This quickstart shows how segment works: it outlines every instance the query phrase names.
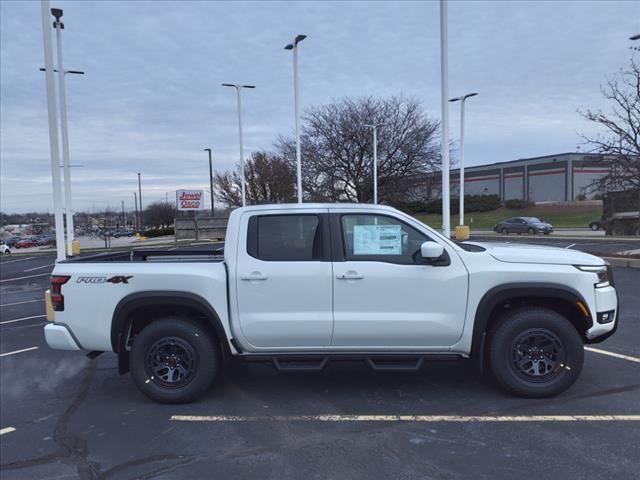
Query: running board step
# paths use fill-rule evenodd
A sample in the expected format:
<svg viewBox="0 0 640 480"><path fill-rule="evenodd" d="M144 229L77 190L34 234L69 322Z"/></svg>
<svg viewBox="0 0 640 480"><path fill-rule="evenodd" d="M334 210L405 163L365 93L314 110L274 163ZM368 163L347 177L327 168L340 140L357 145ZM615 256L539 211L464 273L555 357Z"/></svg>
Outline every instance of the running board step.
<svg viewBox="0 0 640 480"><path fill-rule="evenodd" d="M328 362L329 357L312 358L280 357L273 357L272 361L276 369L281 372L294 371L322 371Z"/></svg>
<svg viewBox="0 0 640 480"><path fill-rule="evenodd" d="M421 368L425 358L424 356L407 357L389 356L368 356L364 359L371 369L375 371L417 371Z"/></svg>

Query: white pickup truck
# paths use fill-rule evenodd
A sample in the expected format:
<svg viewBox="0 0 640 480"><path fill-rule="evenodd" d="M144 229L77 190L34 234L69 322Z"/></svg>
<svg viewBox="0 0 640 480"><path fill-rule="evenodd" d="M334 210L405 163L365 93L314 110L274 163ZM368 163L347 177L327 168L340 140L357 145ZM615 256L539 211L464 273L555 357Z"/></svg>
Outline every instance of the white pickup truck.
<svg viewBox="0 0 640 480"><path fill-rule="evenodd" d="M583 344L601 341L614 333L619 318L617 297L610 268L603 259L574 250L503 244L455 243L407 214L385 206L346 204L293 204L243 207L231 212L223 254L212 250L135 251L103 254L59 262L52 273L50 298L53 309L44 333L50 348L117 353L120 374L130 370L137 387L155 401L171 403L191 401L211 386L226 358L270 361L280 370L317 370L336 360L361 360L377 370L416 370L429 360L470 358L493 375L498 384L513 394L529 397L557 395L573 384L583 367Z"/></svg>

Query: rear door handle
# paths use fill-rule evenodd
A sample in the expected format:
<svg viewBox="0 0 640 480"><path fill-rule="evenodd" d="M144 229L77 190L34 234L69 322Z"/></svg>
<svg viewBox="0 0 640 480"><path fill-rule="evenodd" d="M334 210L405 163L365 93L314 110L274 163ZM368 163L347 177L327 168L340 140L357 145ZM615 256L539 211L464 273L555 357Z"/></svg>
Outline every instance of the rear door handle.
<svg viewBox="0 0 640 480"><path fill-rule="evenodd" d="M252 272L248 275L243 275L241 276L241 280L248 281L263 281L268 279L268 276L262 274L261 272L255 271L256 272Z"/></svg>
<svg viewBox="0 0 640 480"><path fill-rule="evenodd" d="M362 279L365 277L364 276L355 271L347 271L346 273L337 275L336 278L338 279L349 280L353 280Z"/></svg>

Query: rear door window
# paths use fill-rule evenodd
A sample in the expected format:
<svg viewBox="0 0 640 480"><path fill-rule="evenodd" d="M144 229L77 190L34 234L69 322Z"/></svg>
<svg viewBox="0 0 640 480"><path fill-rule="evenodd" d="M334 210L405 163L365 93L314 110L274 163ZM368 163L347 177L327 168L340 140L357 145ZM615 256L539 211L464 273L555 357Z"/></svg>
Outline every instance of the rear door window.
<svg viewBox="0 0 640 480"><path fill-rule="evenodd" d="M322 225L319 215L273 215L255 216L250 219L249 223L247 248L249 255L264 261L321 261L323 256L323 238Z"/></svg>

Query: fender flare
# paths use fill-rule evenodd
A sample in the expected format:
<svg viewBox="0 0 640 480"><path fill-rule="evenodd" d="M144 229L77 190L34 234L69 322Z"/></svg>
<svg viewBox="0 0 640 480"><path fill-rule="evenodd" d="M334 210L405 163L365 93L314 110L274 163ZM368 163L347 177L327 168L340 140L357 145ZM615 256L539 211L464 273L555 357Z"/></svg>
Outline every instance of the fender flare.
<svg viewBox="0 0 640 480"><path fill-rule="evenodd" d="M198 295L188 292L155 290L138 292L125 296L117 304L112 317L111 330L111 342L113 351L119 354L120 347L122 346L130 315L137 308L148 306L166 305L191 308L202 314L213 327L222 345L224 353L230 353L228 339L219 316L210 303Z"/></svg>
<svg viewBox="0 0 640 480"><path fill-rule="evenodd" d="M573 288L566 285L543 282L530 282L526 283L509 283L496 286L485 293L476 309L471 348L471 357L483 359L485 337L491 311L499 304L510 298L518 297L541 298L553 298L574 303L580 300L589 313L589 329L593 324L593 316L587 303L579 292Z"/></svg>

